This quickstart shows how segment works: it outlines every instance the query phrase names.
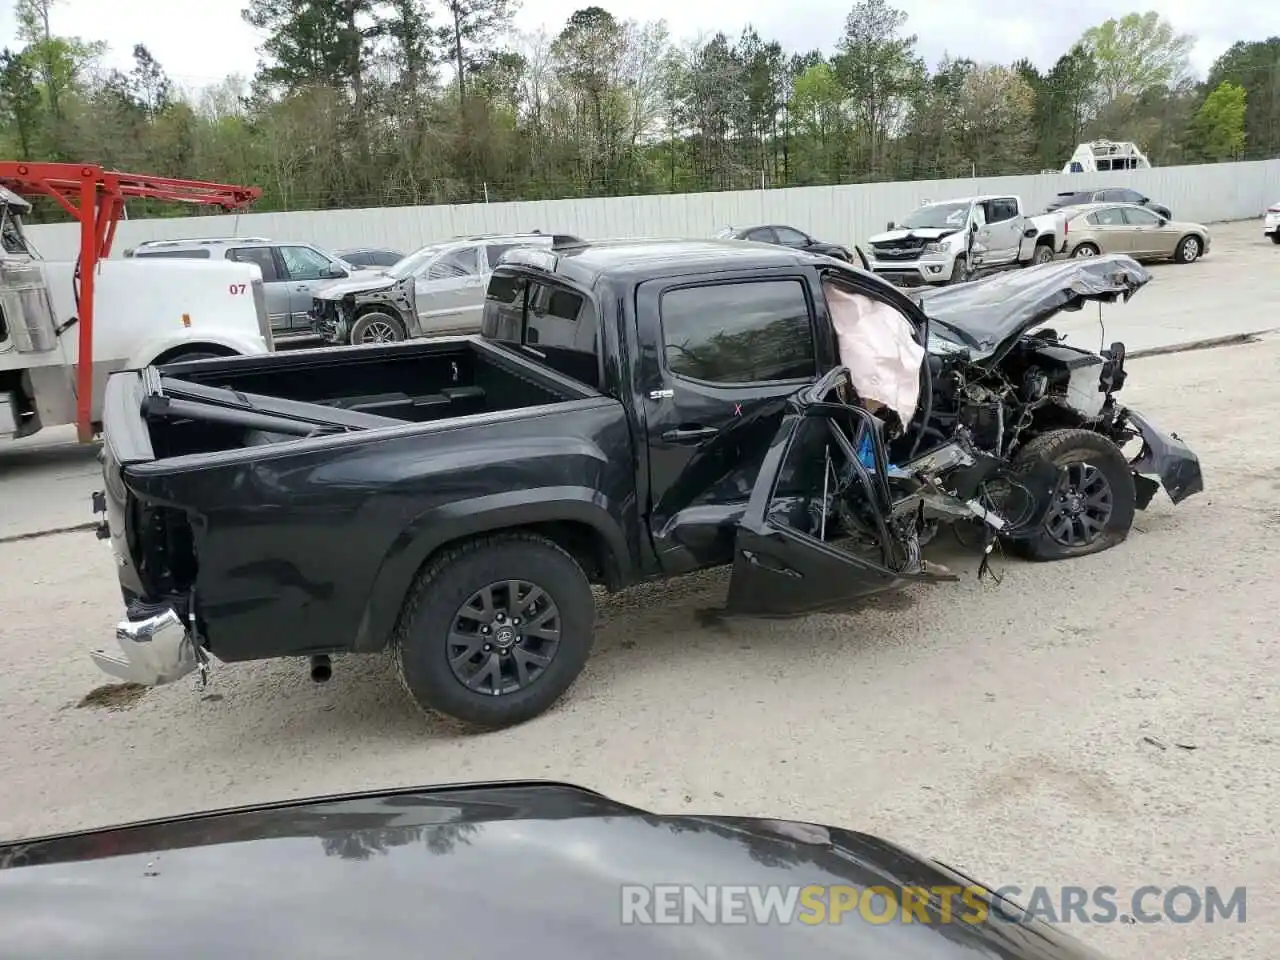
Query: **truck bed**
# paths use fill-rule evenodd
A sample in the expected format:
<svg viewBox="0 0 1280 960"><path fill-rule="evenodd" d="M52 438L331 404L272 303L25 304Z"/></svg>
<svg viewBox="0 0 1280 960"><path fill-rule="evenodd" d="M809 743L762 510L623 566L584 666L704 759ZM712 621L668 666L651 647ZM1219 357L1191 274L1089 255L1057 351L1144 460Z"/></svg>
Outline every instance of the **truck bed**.
<svg viewBox="0 0 1280 960"><path fill-rule="evenodd" d="M171 365L149 375L141 410L155 459L244 448L326 434L394 427L519 410L599 396L593 389L528 361L512 350L471 337L385 346L296 351L244 361L213 360Z"/></svg>
<svg viewBox="0 0 1280 960"><path fill-rule="evenodd" d="M626 553L623 527L632 525L634 480L629 422L621 403L499 345L468 337L451 340L292 352L254 359L209 360L114 374L108 382L103 457L109 532L125 594L142 604L167 604L197 618L206 648L225 661L381 648L428 551L471 530L477 518L498 516L511 525L537 523L552 517L595 518Z"/></svg>

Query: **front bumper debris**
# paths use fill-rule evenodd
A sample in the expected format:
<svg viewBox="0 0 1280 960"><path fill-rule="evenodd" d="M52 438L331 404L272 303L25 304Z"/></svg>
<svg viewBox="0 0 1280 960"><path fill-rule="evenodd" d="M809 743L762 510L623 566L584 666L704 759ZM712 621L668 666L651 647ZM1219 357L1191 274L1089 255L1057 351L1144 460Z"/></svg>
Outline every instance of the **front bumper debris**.
<svg viewBox="0 0 1280 960"><path fill-rule="evenodd" d="M1129 409L1125 413L1127 422L1137 430L1143 442L1142 450L1130 463L1135 474L1158 476L1172 503L1177 504L1189 497L1204 490L1203 478L1198 456L1175 434L1165 434L1135 410Z"/></svg>
<svg viewBox="0 0 1280 960"><path fill-rule="evenodd" d="M123 656L115 656L101 650L91 651L91 658L99 669L118 680L149 686L157 686L174 682L192 673L200 666L195 644L180 617L171 607L161 613L138 621L124 620L117 624L115 638Z"/></svg>

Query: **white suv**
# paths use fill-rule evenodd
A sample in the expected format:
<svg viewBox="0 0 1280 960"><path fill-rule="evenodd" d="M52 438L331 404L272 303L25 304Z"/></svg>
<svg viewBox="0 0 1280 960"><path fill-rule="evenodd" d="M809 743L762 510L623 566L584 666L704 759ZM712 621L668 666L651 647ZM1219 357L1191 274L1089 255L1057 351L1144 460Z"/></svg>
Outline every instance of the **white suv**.
<svg viewBox="0 0 1280 960"><path fill-rule="evenodd" d="M582 242L572 237L533 232L526 234L471 236L430 244L415 251L381 275L334 283L317 292L312 302L311 317L314 333L329 344L350 344L392 342L423 337L479 332L489 277L504 253L515 248L555 246Z"/></svg>

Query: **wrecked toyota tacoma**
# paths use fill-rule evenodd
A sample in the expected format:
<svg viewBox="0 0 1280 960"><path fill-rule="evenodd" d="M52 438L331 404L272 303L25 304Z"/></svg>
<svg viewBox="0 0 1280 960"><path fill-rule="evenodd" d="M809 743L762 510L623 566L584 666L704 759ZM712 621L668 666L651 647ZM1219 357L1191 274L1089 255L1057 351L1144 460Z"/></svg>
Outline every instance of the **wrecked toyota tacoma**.
<svg viewBox="0 0 1280 960"><path fill-rule="evenodd" d="M936 292L917 301L853 266L791 249L712 241L615 241L508 253L490 280L481 336L198 361L114 374L106 392L102 537L111 539L128 613L117 629L118 653L94 652L96 664L120 680L168 683L218 662L309 656L315 680L328 678L333 654L391 651L407 691L420 705L485 728L520 723L548 709L580 674L593 642L596 584L615 591L640 581L732 564L726 614L774 617L836 608L864 595L909 583L956 579L924 558L921 548L941 525L963 523L987 552L997 542L1038 561L1087 555L1120 543L1161 484L1175 503L1203 489L1199 463L1187 446L1116 400L1126 376L1122 344L1101 355L1069 345L1043 324L1057 312L1130 296L1151 278L1135 261L1121 255L1050 264Z"/></svg>

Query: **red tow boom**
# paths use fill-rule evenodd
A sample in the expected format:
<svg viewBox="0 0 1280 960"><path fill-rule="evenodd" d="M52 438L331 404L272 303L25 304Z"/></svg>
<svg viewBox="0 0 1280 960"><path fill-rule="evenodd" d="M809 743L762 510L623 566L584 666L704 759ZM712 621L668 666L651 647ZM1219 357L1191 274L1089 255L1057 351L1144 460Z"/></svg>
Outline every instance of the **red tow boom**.
<svg viewBox="0 0 1280 960"><path fill-rule="evenodd" d="M97 165L0 161L0 184L22 196L44 195L52 198L81 225L79 268L81 283L78 308L79 348L76 376L77 430L81 442L92 439L92 382L95 273L99 261L110 255L115 232L127 198L145 198L168 202L218 206L226 212L245 209L261 197L261 188L106 171Z"/></svg>

